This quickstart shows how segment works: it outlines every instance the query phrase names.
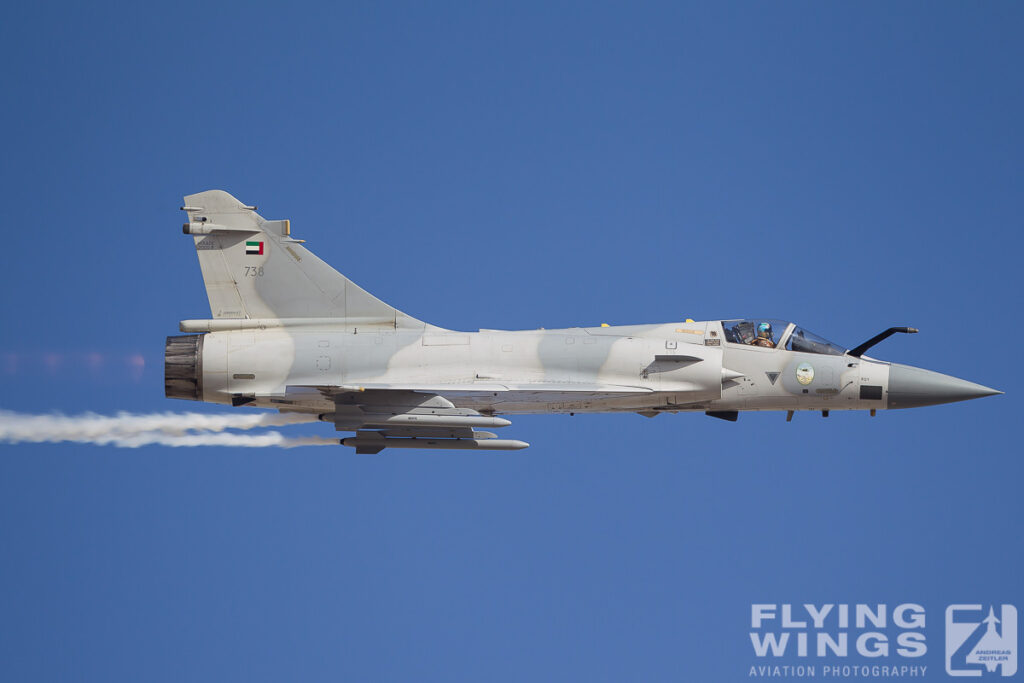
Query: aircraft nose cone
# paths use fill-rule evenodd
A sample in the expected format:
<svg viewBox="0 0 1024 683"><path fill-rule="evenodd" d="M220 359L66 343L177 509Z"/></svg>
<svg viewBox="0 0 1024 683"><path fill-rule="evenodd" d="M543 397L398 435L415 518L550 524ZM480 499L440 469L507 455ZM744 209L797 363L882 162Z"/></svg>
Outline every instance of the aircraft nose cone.
<svg viewBox="0 0 1024 683"><path fill-rule="evenodd" d="M888 395L888 408L893 409L919 407L960 401L1004 393L985 386L943 374L910 366L892 363L890 369Z"/></svg>

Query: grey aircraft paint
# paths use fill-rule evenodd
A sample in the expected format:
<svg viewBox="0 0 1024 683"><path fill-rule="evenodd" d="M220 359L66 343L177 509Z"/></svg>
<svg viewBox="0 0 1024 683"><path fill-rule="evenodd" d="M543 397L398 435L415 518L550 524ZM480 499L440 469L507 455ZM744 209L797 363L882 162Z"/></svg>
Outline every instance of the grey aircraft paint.
<svg viewBox="0 0 1024 683"><path fill-rule="evenodd" d="M870 410L924 406L998 394L996 390L941 374L863 357L863 351L892 333L917 331L895 327L848 352L786 321L759 319L545 330L456 332L424 323L379 300L323 262L292 237L288 220L268 221L224 191L212 190L185 197L185 234L193 236L211 308L211 319L180 321L181 336L167 338L165 380L167 397L314 414L355 436L340 440L360 452L375 453L386 447L508 450L527 447L523 441L499 439L489 430L511 424L498 415L591 412L635 412L652 417L664 412L703 412L730 420L747 410L797 411Z"/></svg>

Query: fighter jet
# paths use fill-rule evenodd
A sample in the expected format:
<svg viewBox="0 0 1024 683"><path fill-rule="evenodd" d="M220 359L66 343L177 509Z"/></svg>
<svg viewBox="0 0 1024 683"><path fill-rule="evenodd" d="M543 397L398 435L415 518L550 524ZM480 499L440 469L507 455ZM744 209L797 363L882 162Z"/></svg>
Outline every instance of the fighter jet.
<svg viewBox="0 0 1024 683"><path fill-rule="evenodd" d="M893 327L848 350L787 321L761 318L513 331L484 329L474 332L453 331L421 321L381 301L326 264L293 237L289 220L266 220L225 191L211 190L185 197L183 232L193 238L213 317L180 321L181 336L167 337L165 352L165 391L166 397L311 414L353 435L339 440L359 453L377 453L386 448L513 450L529 446L523 441L499 438L489 430L510 425L507 415L633 412L652 418L663 413L697 412L734 422L741 411L785 411L789 421L796 411L864 410L871 411L934 405L999 394L995 389L931 371L869 358L864 352L892 334L918 332L910 327Z"/></svg>

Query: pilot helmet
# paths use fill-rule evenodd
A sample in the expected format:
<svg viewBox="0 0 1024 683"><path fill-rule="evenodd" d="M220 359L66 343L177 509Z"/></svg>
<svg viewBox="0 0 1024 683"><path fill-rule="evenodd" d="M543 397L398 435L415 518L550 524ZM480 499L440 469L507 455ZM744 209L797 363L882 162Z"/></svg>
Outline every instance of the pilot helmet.
<svg viewBox="0 0 1024 683"><path fill-rule="evenodd" d="M766 322L760 322L757 327L757 337L770 340L772 339L772 328L770 323Z"/></svg>

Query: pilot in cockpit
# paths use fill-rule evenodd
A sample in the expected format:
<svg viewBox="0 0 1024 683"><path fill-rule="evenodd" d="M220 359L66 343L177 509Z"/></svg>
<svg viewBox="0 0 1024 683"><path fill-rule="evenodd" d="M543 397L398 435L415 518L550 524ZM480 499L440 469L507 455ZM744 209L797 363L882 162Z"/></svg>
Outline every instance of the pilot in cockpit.
<svg viewBox="0 0 1024 683"><path fill-rule="evenodd" d="M757 325L757 335L750 343L750 345L768 348L775 348L775 343L773 340L772 328L770 323L766 322L762 322Z"/></svg>

